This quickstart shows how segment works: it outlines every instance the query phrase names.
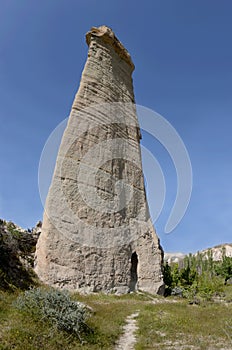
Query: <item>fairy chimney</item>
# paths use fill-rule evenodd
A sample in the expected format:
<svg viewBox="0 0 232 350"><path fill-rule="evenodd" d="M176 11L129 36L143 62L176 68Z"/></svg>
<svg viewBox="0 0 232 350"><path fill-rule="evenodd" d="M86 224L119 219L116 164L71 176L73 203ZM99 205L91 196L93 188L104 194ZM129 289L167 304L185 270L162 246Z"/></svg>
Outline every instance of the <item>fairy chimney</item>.
<svg viewBox="0 0 232 350"><path fill-rule="evenodd" d="M145 191L141 160L140 141L141 136L137 118L132 79L134 65L128 52L116 37L111 29L105 26L97 28L93 27L86 35L86 40L89 47L88 58L83 71L79 88L74 100L68 122L60 145L53 177L46 202L41 235L37 244L35 270L41 280L50 285L86 293L93 292L104 292L127 293L138 289L152 293L161 293L163 288L162 271L162 249L150 219Z"/></svg>

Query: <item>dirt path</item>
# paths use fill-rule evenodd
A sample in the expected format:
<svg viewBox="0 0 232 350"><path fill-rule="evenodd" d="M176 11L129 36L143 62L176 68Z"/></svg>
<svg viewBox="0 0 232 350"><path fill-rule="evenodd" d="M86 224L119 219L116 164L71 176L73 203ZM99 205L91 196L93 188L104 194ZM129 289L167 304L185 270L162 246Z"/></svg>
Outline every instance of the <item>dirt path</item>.
<svg viewBox="0 0 232 350"><path fill-rule="evenodd" d="M135 332L138 328L136 322L136 317L138 317L139 313L140 312L137 312L132 314L126 318L126 323L123 328L123 332L124 331L122 335L119 339L116 345L115 350L134 350L134 346L136 342Z"/></svg>
<svg viewBox="0 0 232 350"><path fill-rule="evenodd" d="M116 344L115 350L134 350L134 346L136 342L136 338L135 333L138 328L136 320L139 314L138 310L137 312L132 314L126 318L126 323L123 328L123 333L121 337L119 339ZM155 298L151 297L151 301L146 302L149 303L153 303L155 304L160 303L164 303L164 300L164 299ZM173 301L166 300L165 302L169 302L171 303L178 302L175 300L171 300ZM144 293L139 293L142 294Z"/></svg>

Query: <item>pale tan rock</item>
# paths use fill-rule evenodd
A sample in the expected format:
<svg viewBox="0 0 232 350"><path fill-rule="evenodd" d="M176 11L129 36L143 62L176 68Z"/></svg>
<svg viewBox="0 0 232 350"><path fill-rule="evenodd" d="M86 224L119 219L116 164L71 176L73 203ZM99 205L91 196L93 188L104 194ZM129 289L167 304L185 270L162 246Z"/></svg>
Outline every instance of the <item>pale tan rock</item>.
<svg viewBox="0 0 232 350"><path fill-rule="evenodd" d="M48 284L84 292L93 292L97 291L123 293L139 289L153 293L161 292L163 286L161 265L163 253L150 219L145 192L140 149L140 131L137 119L131 75L134 69L134 65L128 52L115 36L110 28L104 26L92 29L85 37L89 46L88 58L83 72L79 89L74 100L68 123L62 139L52 182L46 202L42 231L37 244L35 269L41 280Z"/></svg>

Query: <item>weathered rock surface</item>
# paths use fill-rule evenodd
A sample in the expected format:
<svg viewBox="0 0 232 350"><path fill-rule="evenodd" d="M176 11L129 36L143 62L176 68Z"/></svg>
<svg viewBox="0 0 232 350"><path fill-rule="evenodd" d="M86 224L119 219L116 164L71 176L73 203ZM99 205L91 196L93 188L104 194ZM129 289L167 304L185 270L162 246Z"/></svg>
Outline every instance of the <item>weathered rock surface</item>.
<svg viewBox="0 0 232 350"><path fill-rule="evenodd" d="M134 68L130 55L108 27L103 26L98 28L92 28L85 37L89 46L88 58L83 72L79 89L74 100L67 127L62 138L52 182L46 202L42 231L37 244L35 270L42 281L48 284L84 292L94 292L98 291L122 293L139 289L153 293L159 292L163 286L161 265L163 253L150 219L145 192L140 150L140 132L134 102L132 75Z"/></svg>

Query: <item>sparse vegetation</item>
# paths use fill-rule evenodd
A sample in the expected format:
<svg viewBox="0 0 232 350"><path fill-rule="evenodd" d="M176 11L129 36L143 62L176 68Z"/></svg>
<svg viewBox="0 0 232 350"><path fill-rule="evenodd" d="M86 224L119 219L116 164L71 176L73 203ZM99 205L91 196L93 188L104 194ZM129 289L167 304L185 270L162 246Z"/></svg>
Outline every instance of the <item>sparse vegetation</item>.
<svg viewBox="0 0 232 350"><path fill-rule="evenodd" d="M27 289L37 283L35 274L32 268L33 266L33 254L35 250L36 239L33 235L26 231L20 231L14 223L1 220L0 223L0 289L13 291L18 288L23 289Z"/></svg>

